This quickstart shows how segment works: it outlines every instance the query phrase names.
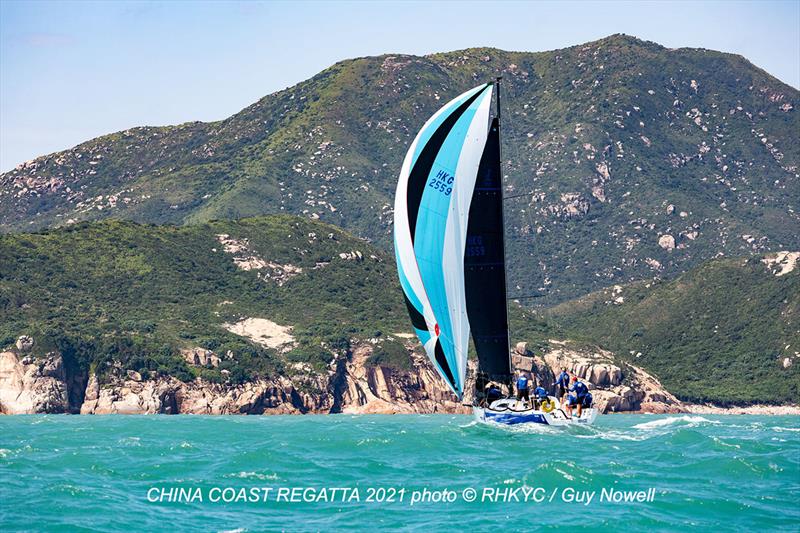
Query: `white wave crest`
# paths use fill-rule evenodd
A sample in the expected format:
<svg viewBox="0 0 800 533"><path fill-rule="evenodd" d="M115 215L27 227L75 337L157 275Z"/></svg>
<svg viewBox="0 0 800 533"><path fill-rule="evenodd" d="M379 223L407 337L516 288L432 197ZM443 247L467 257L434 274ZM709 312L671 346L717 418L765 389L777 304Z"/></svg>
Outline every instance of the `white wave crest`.
<svg viewBox="0 0 800 533"><path fill-rule="evenodd" d="M596 433L584 435L575 435L575 438L584 439L595 439L615 441L643 441L653 437L646 435L633 435L620 431L600 431Z"/></svg>
<svg viewBox="0 0 800 533"><path fill-rule="evenodd" d="M673 416L659 419L639 424L633 426L634 429L643 429L648 430L662 428L677 425L681 425L696 426L702 424L720 424L716 421L707 419L701 416L682 415L680 416Z"/></svg>
<svg viewBox="0 0 800 533"><path fill-rule="evenodd" d="M225 477L229 477L247 479L272 480L278 480L279 476L274 473L270 474L266 474L254 472L248 472L242 471L237 473L223 476Z"/></svg>

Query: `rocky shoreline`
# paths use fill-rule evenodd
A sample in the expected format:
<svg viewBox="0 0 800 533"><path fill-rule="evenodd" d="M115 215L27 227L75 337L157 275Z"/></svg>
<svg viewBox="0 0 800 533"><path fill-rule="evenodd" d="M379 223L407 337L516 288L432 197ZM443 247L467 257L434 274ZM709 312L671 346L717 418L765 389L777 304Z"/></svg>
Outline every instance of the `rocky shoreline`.
<svg viewBox="0 0 800 533"><path fill-rule="evenodd" d="M30 346L23 339L15 347L0 353L0 414L72 413L77 414L206 414L316 414L339 413L362 414L437 413L469 413L471 409L455 399L425 357L410 351L411 369L405 370L369 365L373 347L369 342L358 344L349 354L334 361L326 372L315 372L303 365L295 365L289 375L235 385L212 383L198 378L187 383L170 376L144 380L137 372L120 370L101 376L70 368L58 352L36 357L25 353ZM512 356L514 366L537 375L544 384L553 383L555 374L565 367L585 381L593 393L596 407L602 412L744 414L800 414L798 406L758 406L743 408L727 408L684 404L663 388L655 377L632 365L616 365L612 353L600 350L589 353L573 347L566 341L550 340L551 348L541 356L534 356L523 342L517 345ZM463 403L470 404L471 398L466 396Z"/></svg>
<svg viewBox="0 0 800 533"><path fill-rule="evenodd" d="M711 404L684 404L688 413L697 414L726 415L757 415L780 416L787 415L800 416L800 405L756 405L737 407L724 407Z"/></svg>

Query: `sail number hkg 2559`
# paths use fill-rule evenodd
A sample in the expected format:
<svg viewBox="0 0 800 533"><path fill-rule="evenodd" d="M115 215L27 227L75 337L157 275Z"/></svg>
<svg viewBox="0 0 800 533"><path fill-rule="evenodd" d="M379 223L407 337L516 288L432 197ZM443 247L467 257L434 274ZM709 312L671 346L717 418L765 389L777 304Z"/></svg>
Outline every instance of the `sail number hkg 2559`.
<svg viewBox="0 0 800 533"><path fill-rule="evenodd" d="M451 195L454 177L444 170L440 170L435 176L431 178L427 187L431 187L447 196Z"/></svg>

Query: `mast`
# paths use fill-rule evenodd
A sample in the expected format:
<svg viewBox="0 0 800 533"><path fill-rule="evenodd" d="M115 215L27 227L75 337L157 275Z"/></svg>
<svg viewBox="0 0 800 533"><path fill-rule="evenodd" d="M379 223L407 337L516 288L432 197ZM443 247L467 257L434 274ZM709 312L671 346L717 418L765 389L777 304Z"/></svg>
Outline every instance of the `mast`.
<svg viewBox="0 0 800 533"><path fill-rule="evenodd" d="M501 102L500 83L503 77L498 75L495 79L496 93L496 113L498 128L498 143L500 174L501 216L502 226L502 234L501 242L503 253L503 284L505 292L503 297L506 307L506 326L507 338L506 343L507 347L508 367L510 372L513 372L511 357L511 349L510 326L507 309L507 280L508 282L507 260L505 246L505 204L504 181L502 161L502 145L500 136L501 116Z"/></svg>

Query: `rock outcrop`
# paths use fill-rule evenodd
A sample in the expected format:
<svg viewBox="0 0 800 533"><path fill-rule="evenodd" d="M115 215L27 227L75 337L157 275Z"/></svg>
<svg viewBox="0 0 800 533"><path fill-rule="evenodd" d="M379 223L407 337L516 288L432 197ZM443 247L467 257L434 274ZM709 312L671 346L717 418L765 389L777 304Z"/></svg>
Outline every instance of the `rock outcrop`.
<svg viewBox="0 0 800 533"><path fill-rule="evenodd" d="M45 357L35 359L29 356L21 357L15 350L0 352L0 414L31 414L69 412L69 397L67 387L67 378L62 357L57 354L49 354Z"/></svg>
<svg viewBox="0 0 800 533"><path fill-rule="evenodd" d="M327 373L317 374L308 371L290 377L282 376L269 380L260 380L237 385L209 383L200 379L186 383L173 378L164 378L142 381L134 376L107 378L102 385L96 375L90 375L81 414L274 414L333 413L394 413L467 412L445 386L424 357L412 355L412 369L407 371L368 365L373 347L369 344L363 344L354 348L349 357L338 358ZM185 356L194 358L195 351L186 351Z"/></svg>
<svg viewBox="0 0 800 533"><path fill-rule="evenodd" d="M191 349L181 350L181 354L189 365L196 366L206 366L217 367L222 359L214 352L200 347L196 347Z"/></svg>
<svg viewBox="0 0 800 533"><path fill-rule="evenodd" d="M670 251L674 250L676 246L675 238L671 235L665 234L667 235L661 235L658 239L658 245L665 250Z"/></svg>
<svg viewBox="0 0 800 533"><path fill-rule="evenodd" d="M33 338L27 335L21 335L15 343L17 350L21 353L26 353L32 350L35 343Z"/></svg>
<svg viewBox="0 0 800 533"><path fill-rule="evenodd" d="M51 353L44 357L23 356L13 350L0 353L0 414L79 412L83 414L217 414L390 413L469 413L469 408L461 404L445 385L426 357L411 353L411 368L407 370L370 365L373 344L366 342L355 346L347 356L336 357L326 372L315 372L305 365L295 365L296 374L238 384L213 383L199 379L185 383L171 376L145 380L138 372L113 369L101 377L94 373L81 381L69 376L61 356ZM550 341L552 348L541 356L533 356L525 343L518 343L512 353L512 362L515 368L531 371L547 386L553 382L555 374L563 368L584 380L593 392L596 404L602 412L635 411L662 413L684 411L682 404L662 387L657 380L638 367L627 365L623 368L614 363L612 354L604 351L588 352L572 348L566 342ZM193 348L183 354L193 365L212 365L219 360L209 352ZM83 386L78 395L70 389Z"/></svg>
<svg viewBox="0 0 800 533"><path fill-rule="evenodd" d="M762 260L762 261L773 274L777 277L787 274L793 271L800 260L800 252L781 251L776 253L766 255Z"/></svg>
<svg viewBox="0 0 800 533"><path fill-rule="evenodd" d="M512 363L516 368L532 372L547 387L554 382L556 374L564 368L572 375L578 377L587 384L593 395L596 407L603 413L626 411L657 413L674 413L687 411L684 405L661 385L657 379L640 368L629 364L622 368L615 363L611 352L600 350L589 352L572 348L567 342L550 340L551 348L540 357L531 354L519 355L519 344L512 357Z"/></svg>
<svg viewBox="0 0 800 533"><path fill-rule="evenodd" d="M384 367L367 365L367 361L372 352L371 345L363 345L354 349L351 359L343 365L339 378L344 386L341 396L341 411L348 413L395 413L468 412L467 408L463 407L446 387L425 357L412 355L412 371L401 371Z"/></svg>

